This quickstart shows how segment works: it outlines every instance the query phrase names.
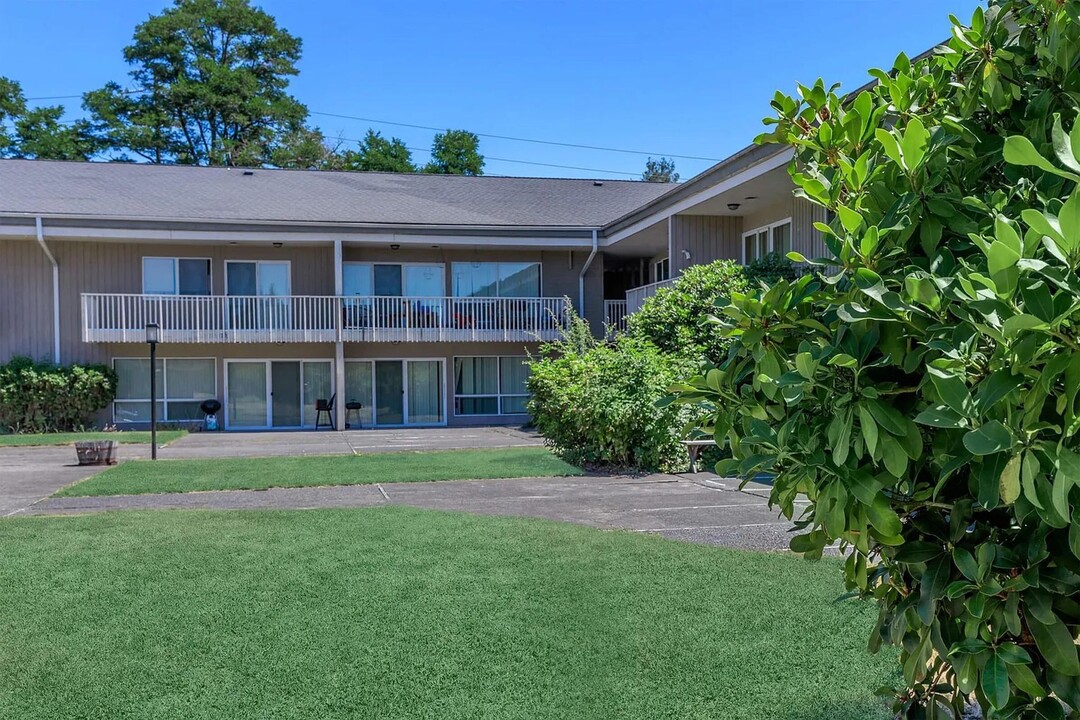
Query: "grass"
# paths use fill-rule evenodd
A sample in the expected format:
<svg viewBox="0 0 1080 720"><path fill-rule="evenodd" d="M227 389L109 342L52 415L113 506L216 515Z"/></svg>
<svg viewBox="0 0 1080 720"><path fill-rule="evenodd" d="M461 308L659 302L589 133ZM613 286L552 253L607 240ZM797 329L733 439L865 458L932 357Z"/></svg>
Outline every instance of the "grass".
<svg viewBox="0 0 1080 720"><path fill-rule="evenodd" d="M114 440L121 443L150 443L151 433L146 431L91 431L83 432L34 433L20 434L0 434L0 447L70 445L83 440ZM159 445L174 441L187 434L187 430L161 430L157 432Z"/></svg>
<svg viewBox="0 0 1080 720"><path fill-rule="evenodd" d="M581 469L566 463L543 447L513 447L495 449L384 453L359 456L353 455L182 460L129 461L60 491L60 496L89 496L185 492L205 490L262 489L273 487L295 487L451 480L582 475Z"/></svg>
<svg viewBox="0 0 1080 720"><path fill-rule="evenodd" d="M482 718L490 720L716 718L727 720L884 720L889 714L872 690L897 678L895 655L869 656L864 647L875 613L869 604L833 601L841 592L839 563L684 544L630 532L607 532L542 520L482 517L398 507L355 510L114 513L83 517L10 519L0 523L0 717L16 719L107 718L203 719Z"/></svg>

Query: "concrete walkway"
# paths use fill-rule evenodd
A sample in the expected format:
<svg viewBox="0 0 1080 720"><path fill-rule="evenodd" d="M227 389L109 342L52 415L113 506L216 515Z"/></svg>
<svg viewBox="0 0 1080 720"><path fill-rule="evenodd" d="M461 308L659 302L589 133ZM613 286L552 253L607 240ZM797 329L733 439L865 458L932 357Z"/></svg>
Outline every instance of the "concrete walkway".
<svg viewBox="0 0 1080 720"><path fill-rule="evenodd" d="M198 432L187 435L159 450L159 457L177 459L353 454L429 450L489 448L543 445L543 440L537 433L513 427L478 427L474 428L406 428L338 431L320 430L269 432Z"/></svg>
<svg viewBox="0 0 1080 720"><path fill-rule="evenodd" d="M32 515L81 514L117 510L198 509L284 509L351 508L396 505L469 512L474 514L538 517L583 524L604 529L621 529L658 534L669 538L706 544L764 550L786 550L791 524L767 508L767 487L754 486L745 491L721 488L723 483L666 475L638 477L535 478L473 481L406 483L306 488L281 488L258 491L225 491L127 496L47 498L24 511Z"/></svg>

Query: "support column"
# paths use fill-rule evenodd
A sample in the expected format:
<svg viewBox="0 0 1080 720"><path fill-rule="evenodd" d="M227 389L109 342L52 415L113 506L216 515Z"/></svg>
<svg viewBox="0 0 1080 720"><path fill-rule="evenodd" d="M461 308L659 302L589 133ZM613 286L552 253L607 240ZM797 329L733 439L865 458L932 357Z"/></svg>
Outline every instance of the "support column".
<svg viewBox="0 0 1080 720"><path fill-rule="evenodd" d="M342 242L339 237L334 239L334 278L335 296L339 299L335 304L336 318L335 322L338 330L336 334L334 371L335 375L334 385L336 394L336 399L334 407L335 425L340 431L344 429L346 416L345 405L347 398L345 390L345 372L344 345L342 340L343 306L340 300L343 295L343 257Z"/></svg>

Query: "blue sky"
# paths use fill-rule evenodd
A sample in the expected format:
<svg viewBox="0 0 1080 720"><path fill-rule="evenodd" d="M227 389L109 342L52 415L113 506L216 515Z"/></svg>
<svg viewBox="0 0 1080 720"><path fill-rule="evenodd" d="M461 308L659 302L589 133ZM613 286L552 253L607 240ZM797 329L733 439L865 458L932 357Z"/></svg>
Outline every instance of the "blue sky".
<svg viewBox="0 0 1080 720"><path fill-rule="evenodd" d="M867 80L866 68L889 65L900 50L914 55L949 36L948 13L967 20L978 3L973 0L736 0L645 2L638 0L459 0L455 2L315 0L266 0L260 5L304 42L304 55L291 90L310 110L426 126L464 128L475 132L718 159L745 147L760 130L772 94L821 77L852 89ZM0 0L0 73L20 81L28 97L77 94L127 76L121 53L136 24L166 6L166 0ZM642 171L646 156L480 138L488 174L624 178ZM359 139L370 126L422 150L430 147L432 131L315 115L311 117L329 136ZM684 180L711 165L709 160L675 159ZM493 157L591 168L587 171L504 162ZM76 99L66 102L71 118L80 113Z"/></svg>

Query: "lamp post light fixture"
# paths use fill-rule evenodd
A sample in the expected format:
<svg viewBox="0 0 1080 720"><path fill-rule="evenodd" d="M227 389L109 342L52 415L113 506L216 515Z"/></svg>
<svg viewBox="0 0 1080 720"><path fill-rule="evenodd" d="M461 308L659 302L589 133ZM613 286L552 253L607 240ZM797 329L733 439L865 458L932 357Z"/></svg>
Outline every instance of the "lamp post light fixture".
<svg viewBox="0 0 1080 720"><path fill-rule="evenodd" d="M157 424L156 391L156 346L160 339L160 326L156 323L149 323L145 326L146 340L150 347L150 415L151 437L151 459L157 460L157 444L156 440Z"/></svg>

